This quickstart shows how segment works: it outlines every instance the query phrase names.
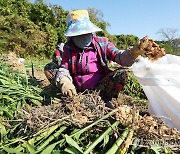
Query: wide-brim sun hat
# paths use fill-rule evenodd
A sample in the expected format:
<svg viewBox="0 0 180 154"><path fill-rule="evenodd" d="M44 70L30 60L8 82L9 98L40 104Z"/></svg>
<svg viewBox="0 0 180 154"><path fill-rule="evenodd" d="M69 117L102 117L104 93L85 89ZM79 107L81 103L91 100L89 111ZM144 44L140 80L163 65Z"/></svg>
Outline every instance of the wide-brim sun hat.
<svg viewBox="0 0 180 154"><path fill-rule="evenodd" d="M67 19L68 27L65 33L65 36L69 37L81 35L90 33L94 33L100 31L102 31L102 29L101 29L95 25L90 21L88 11L86 10L76 10L71 12L67 15Z"/></svg>

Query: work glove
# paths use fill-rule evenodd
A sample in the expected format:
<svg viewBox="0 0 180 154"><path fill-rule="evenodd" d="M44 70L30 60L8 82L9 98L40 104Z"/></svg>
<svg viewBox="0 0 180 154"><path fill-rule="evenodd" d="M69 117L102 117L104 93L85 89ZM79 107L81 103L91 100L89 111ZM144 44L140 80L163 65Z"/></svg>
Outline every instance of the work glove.
<svg viewBox="0 0 180 154"><path fill-rule="evenodd" d="M138 44L139 45L134 46L130 51L131 56L135 59L140 55L145 54L149 59L153 61L159 59L157 58L163 57L166 53L165 54L165 50L164 48L160 48L159 45L154 42L153 39L148 38L148 36L146 36L141 39L140 40Z"/></svg>
<svg viewBox="0 0 180 154"><path fill-rule="evenodd" d="M149 39L146 35L144 38L139 41L138 45L136 45L132 48L130 49L130 53L133 58L135 59L140 55L144 54L146 51L145 49L148 47L149 43Z"/></svg>
<svg viewBox="0 0 180 154"><path fill-rule="evenodd" d="M77 94L76 89L72 82L71 82L69 78L65 77L64 77L60 80L59 84L61 91L63 95L71 97Z"/></svg>

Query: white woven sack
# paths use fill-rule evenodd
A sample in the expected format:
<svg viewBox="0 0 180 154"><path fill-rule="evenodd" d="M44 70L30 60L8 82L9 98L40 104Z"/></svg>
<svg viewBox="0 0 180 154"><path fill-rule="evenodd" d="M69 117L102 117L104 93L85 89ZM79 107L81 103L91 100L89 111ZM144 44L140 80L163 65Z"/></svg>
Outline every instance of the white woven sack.
<svg viewBox="0 0 180 154"><path fill-rule="evenodd" d="M132 70L137 79L137 81L141 84L144 91L149 101L149 104L148 109L149 113L159 117L168 125L171 127L176 128L180 131L180 57L178 56L167 54L167 55L161 58L154 62L152 62L146 58L140 57L138 62L134 63L132 67Z"/></svg>

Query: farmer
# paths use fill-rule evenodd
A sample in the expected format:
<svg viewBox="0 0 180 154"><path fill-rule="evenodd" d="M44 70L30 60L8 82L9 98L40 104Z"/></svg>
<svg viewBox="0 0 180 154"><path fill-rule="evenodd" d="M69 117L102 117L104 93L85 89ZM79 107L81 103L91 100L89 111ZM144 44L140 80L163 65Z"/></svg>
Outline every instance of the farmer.
<svg viewBox="0 0 180 154"><path fill-rule="evenodd" d="M59 66L60 66L62 59L63 51L64 43L59 44L61 45L58 44L55 51L53 55L52 61L55 63Z"/></svg>
<svg viewBox="0 0 180 154"><path fill-rule="evenodd" d="M110 61L116 62L122 66L130 67L138 56L145 52L141 50L136 46L128 50L118 50L112 43L108 41L108 38L104 37L100 37L96 36L95 32L103 31L95 25L89 20L89 16L87 10L76 10L67 14L67 19L68 27L64 35L67 36L68 40L65 44L63 49L64 51L61 65L55 75L51 77L50 82L55 84L61 91L63 95L71 97L79 92L83 91L87 89L91 90L95 89L100 90L100 94L105 101L109 101L114 97L122 90L124 86L127 81L127 74L125 70L112 71L110 72L107 66L107 62ZM44 70L47 72L50 70Z"/></svg>
<svg viewBox="0 0 180 154"><path fill-rule="evenodd" d="M53 54L52 58L52 62L49 63L45 66L44 71L45 74L48 80L53 84L55 84L55 78L56 72L57 72L59 67L60 67L62 59L63 53L63 51L64 43L60 43L62 44L58 44L56 47L56 49Z"/></svg>

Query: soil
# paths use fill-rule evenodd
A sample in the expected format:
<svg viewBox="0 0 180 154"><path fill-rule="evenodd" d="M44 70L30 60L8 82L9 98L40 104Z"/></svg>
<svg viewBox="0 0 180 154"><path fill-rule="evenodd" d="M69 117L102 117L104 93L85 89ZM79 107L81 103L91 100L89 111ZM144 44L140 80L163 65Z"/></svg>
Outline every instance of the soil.
<svg viewBox="0 0 180 154"><path fill-rule="evenodd" d="M34 78L32 74L32 69L28 69L28 73L30 77L30 82L31 82L38 85L42 88L47 88L45 87L50 86L50 83L46 77L43 71L41 70L35 69L34 72Z"/></svg>
<svg viewBox="0 0 180 154"><path fill-rule="evenodd" d="M24 59L23 58L19 59L16 55L15 53L11 52L10 53L2 57L1 61L5 61L13 70L17 70L23 72L25 71L25 68L23 63Z"/></svg>
<svg viewBox="0 0 180 154"><path fill-rule="evenodd" d="M3 56L3 61L5 61L13 70L17 70L23 73L25 72L25 69L26 69L26 73L27 73L30 79L30 81L32 84L36 84L40 86L42 88L44 88L50 85L50 84L45 75L43 71L44 70L36 69L35 67L34 73L32 73L32 69L30 68L26 68L25 67L23 62L19 62L20 60L20 58L18 58L15 53L11 52L8 54L4 57ZM21 58L21 60L22 59L24 58Z"/></svg>

